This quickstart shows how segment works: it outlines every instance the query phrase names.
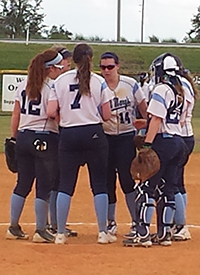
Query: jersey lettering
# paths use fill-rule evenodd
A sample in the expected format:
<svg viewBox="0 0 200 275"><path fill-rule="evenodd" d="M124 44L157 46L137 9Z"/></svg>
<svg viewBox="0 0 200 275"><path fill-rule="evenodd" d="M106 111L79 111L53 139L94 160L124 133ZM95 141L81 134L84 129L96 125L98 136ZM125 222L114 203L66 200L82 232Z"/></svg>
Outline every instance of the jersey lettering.
<svg viewBox="0 0 200 275"><path fill-rule="evenodd" d="M127 109L127 107L131 105L131 103L128 97L127 97L124 99L120 99L117 97L115 97L111 102L111 109L112 111L123 108Z"/></svg>
<svg viewBox="0 0 200 275"><path fill-rule="evenodd" d="M70 92L76 92L76 95L74 101L71 105L71 109L80 109L80 104L79 102L81 98L81 94L79 92L79 85L77 84L71 84L69 87Z"/></svg>
<svg viewBox="0 0 200 275"><path fill-rule="evenodd" d="M40 114L40 108L39 106L41 102L41 94L40 94L38 99L34 100L30 100L28 104L28 116L29 114L31 115L35 115L39 116ZM26 110L27 111L25 107L27 98L25 91L24 89L21 93L22 99L22 103L21 112L22 114L26 114Z"/></svg>

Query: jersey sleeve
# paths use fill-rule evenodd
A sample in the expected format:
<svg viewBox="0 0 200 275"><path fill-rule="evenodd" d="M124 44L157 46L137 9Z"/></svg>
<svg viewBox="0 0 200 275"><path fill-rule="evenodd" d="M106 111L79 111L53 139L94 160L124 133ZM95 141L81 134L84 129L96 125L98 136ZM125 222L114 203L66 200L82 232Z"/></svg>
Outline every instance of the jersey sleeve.
<svg viewBox="0 0 200 275"><path fill-rule="evenodd" d="M101 91L102 89L101 96L101 104L103 104L111 100L113 97L112 93L108 86L107 85L105 81L103 84L102 82L102 87Z"/></svg>
<svg viewBox="0 0 200 275"><path fill-rule="evenodd" d="M51 101L58 100L58 98L56 92L54 83L53 83L50 90L49 95L49 99L47 100Z"/></svg>
<svg viewBox="0 0 200 275"><path fill-rule="evenodd" d="M193 102L194 94L191 84L187 81L187 83L185 79L182 83L182 85L184 89L185 94L185 98L187 102L191 103Z"/></svg>
<svg viewBox="0 0 200 275"><path fill-rule="evenodd" d="M133 94L136 100L137 104L140 104L144 99L145 101L145 96L144 92L137 82L135 80L135 82L133 86Z"/></svg>
<svg viewBox="0 0 200 275"><path fill-rule="evenodd" d="M163 85L156 86L152 93L148 108L147 109L147 113L149 113L155 116L162 118L162 119L166 117L167 113L168 104L168 100L170 103L170 93L168 96L167 93L169 89Z"/></svg>

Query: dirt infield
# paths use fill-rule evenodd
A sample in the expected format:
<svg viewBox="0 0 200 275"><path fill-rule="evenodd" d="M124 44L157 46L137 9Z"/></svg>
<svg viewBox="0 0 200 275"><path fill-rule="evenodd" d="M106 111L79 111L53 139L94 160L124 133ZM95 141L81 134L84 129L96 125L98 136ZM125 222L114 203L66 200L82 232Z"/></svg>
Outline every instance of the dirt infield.
<svg viewBox="0 0 200 275"><path fill-rule="evenodd" d="M31 238L27 241L13 241L5 240L5 233L9 223L9 210L10 196L15 184L16 176L10 173L5 166L4 155L0 153L0 259L0 275L34 275L38 274L59 275L121 275L131 274L136 275L195 275L200 274L200 192L200 154L193 154L186 168L186 184L188 192L188 197L187 220L192 237L192 240L184 242L176 242L170 247L155 246L150 248L128 248L122 246L122 237L129 229L130 218L124 202L124 197L119 188L118 189L117 221L119 225L118 239L116 243L105 245L99 245L96 243L97 235L97 228L92 195L89 188L87 171L84 167L81 170L75 195L72 201L69 218L70 228L77 230L79 234L77 238L73 237L68 239L68 244L64 245L44 244L35 244L31 242ZM35 228L35 221L33 199L34 201L34 189L31 195L27 199L21 222L24 230L32 236ZM154 224L151 229L154 230Z"/></svg>

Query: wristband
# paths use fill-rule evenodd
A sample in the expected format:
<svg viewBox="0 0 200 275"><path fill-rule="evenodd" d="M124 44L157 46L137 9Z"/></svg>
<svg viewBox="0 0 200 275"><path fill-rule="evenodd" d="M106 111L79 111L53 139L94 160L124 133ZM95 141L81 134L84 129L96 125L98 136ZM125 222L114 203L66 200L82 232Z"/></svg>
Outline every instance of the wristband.
<svg viewBox="0 0 200 275"><path fill-rule="evenodd" d="M151 148L152 144L153 143L145 142L144 143L142 146L142 148Z"/></svg>

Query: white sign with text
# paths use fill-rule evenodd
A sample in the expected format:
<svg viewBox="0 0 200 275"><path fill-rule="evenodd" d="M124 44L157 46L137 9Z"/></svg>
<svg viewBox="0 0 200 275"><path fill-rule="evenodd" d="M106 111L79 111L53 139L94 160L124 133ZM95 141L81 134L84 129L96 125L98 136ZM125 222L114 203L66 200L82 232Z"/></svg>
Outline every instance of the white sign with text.
<svg viewBox="0 0 200 275"><path fill-rule="evenodd" d="M5 74L3 75L2 84L2 111L13 111L15 99L15 92L19 84L26 78L27 78L27 75L19 75Z"/></svg>

